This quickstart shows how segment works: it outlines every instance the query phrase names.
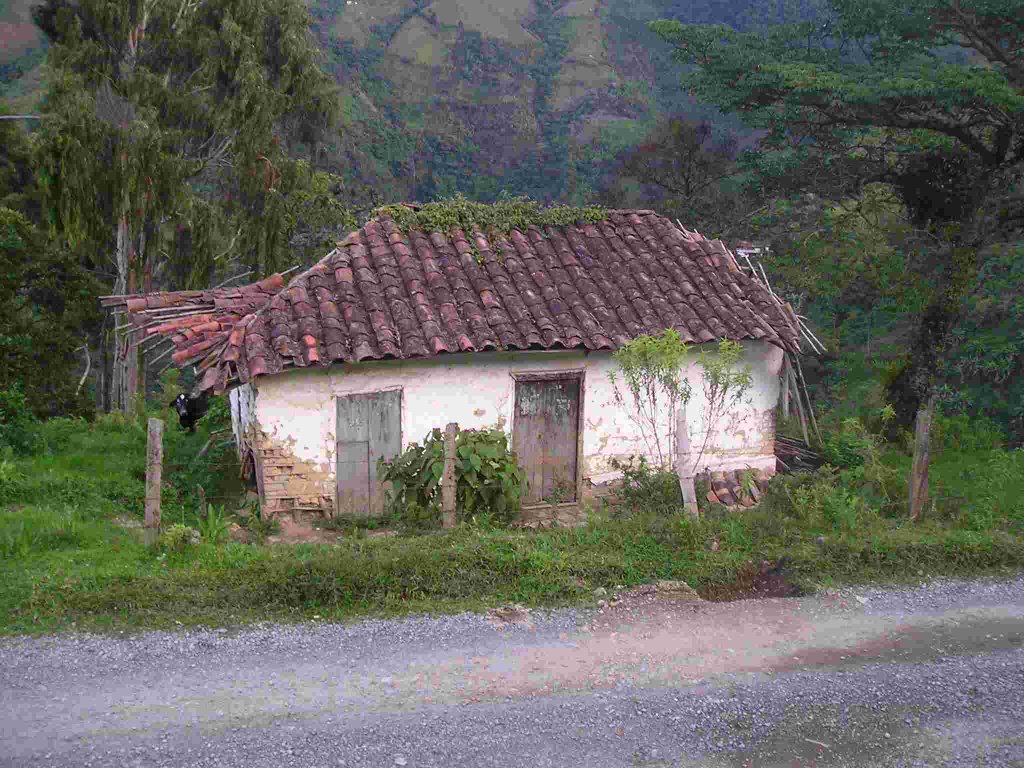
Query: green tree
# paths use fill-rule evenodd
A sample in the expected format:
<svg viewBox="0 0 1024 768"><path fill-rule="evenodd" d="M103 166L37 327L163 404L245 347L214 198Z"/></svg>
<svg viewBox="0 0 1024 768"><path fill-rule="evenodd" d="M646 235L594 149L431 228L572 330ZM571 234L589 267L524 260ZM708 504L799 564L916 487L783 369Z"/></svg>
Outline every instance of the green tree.
<svg viewBox="0 0 1024 768"><path fill-rule="evenodd" d="M615 176L620 180L629 179L658 189L663 197L659 204L659 209L679 218L685 226L697 228L709 235L717 235L734 220L741 218L747 213L742 207L753 199L751 195L731 194L723 187L730 181L738 183L737 177L741 170L737 165L738 139L728 131L722 131L718 136L711 122L695 122L678 116L660 119L641 143L619 154Z"/></svg>
<svg viewBox="0 0 1024 768"><path fill-rule="evenodd" d="M33 412L42 417L90 411L84 377L76 377L75 372L88 357L88 335L98 324L97 283L69 252L51 246L22 213L0 206L0 360L0 392L20 388Z"/></svg>
<svg viewBox="0 0 1024 768"><path fill-rule="evenodd" d="M676 47L676 58L690 66L685 82L699 97L741 114L750 124L766 131L758 161L763 177L789 189L813 187L827 190L833 199L854 197L866 183L883 182L893 185L922 236L920 244L941 268L921 276L933 281L932 297L921 317L907 367L893 389L902 416L916 412L918 425L910 504L911 517L920 517L926 503L928 426L936 396L937 378L962 310L963 298L975 283L979 251L989 244L1019 236L1024 220L1024 20L1017 0L832 0L813 22L770 26L763 32L742 33L720 25L688 25L666 20L651 23L654 30Z"/></svg>
<svg viewBox="0 0 1024 768"><path fill-rule="evenodd" d="M30 206L30 198L34 186L30 144L23 130L15 119L0 119L0 206L23 211ZM10 117L8 107L0 101L0 117Z"/></svg>
<svg viewBox="0 0 1024 768"><path fill-rule="evenodd" d="M151 288L154 274L163 267L193 283L207 283L220 265L232 260L260 273L282 265L297 218L297 195L307 194L314 177L308 167L299 166L294 154L312 148L334 118L332 86L318 66L317 53L308 36L309 14L302 0L174 0L47 0L34 10L34 18L51 42L48 85L38 146L39 173L52 233L77 251L90 267L110 273L115 294ZM136 369L125 343L115 345L111 406L129 409L137 386Z"/></svg>

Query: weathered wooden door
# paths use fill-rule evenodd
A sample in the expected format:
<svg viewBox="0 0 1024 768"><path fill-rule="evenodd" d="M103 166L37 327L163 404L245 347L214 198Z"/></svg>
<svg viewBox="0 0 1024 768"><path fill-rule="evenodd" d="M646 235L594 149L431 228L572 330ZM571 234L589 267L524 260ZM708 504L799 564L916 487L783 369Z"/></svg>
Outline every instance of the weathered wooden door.
<svg viewBox="0 0 1024 768"><path fill-rule="evenodd" d="M375 516L384 512L384 493L377 474L377 463L380 458L391 459L399 454L401 447L401 394L398 390L341 397L337 399L337 451L336 515Z"/></svg>
<svg viewBox="0 0 1024 768"><path fill-rule="evenodd" d="M576 498L580 399L580 380L574 377L549 380L517 380L513 432L513 443L525 478L523 505L547 502L575 502Z"/></svg>

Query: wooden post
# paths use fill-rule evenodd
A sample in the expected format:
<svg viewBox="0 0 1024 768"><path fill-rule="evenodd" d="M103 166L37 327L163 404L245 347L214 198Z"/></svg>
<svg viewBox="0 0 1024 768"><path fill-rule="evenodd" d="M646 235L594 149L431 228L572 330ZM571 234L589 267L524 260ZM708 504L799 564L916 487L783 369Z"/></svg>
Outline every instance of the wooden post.
<svg viewBox="0 0 1024 768"><path fill-rule="evenodd" d="M159 537L162 469L162 447L163 421L155 418L150 418L148 422L148 434L146 476L145 511L144 526L144 543L148 546L154 546Z"/></svg>
<svg viewBox="0 0 1024 768"><path fill-rule="evenodd" d="M790 367L789 356L785 355L782 374L782 410L784 419L788 420L790 416Z"/></svg>
<svg viewBox="0 0 1024 768"><path fill-rule="evenodd" d="M196 490L199 512L199 517L204 519L207 515L207 503L205 491L202 485L197 485Z"/></svg>
<svg viewBox="0 0 1024 768"><path fill-rule="evenodd" d="M819 447L823 445L823 443L814 412L813 405L802 369L802 366L800 362L799 355L795 355L794 358L796 362L798 378L803 387L804 393L806 399L809 418L815 434L817 438Z"/></svg>
<svg viewBox="0 0 1024 768"><path fill-rule="evenodd" d="M790 368L790 380L793 390L793 395L795 399L796 409L799 417L803 438L806 444L810 445L809 435L807 427L807 420L805 415L800 392L797 383L795 372Z"/></svg>
<svg viewBox="0 0 1024 768"><path fill-rule="evenodd" d="M695 468L690 467L688 459L690 447L685 406L678 410L675 432L676 440L676 471L678 478L686 516L692 519L699 518L699 507L696 494L694 474Z"/></svg>
<svg viewBox="0 0 1024 768"><path fill-rule="evenodd" d="M928 480L930 437L930 429L935 399L934 396L921 405L916 417L914 451L909 488L909 504L910 520L919 521L923 517L928 498Z"/></svg>
<svg viewBox="0 0 1024 768"><path fill-rule="evenodd" d="M445 453L444 466L441 483L442 497L442 526L446 529L454 528L456 521L456 478L455 473L456 445L459 428L456 423L450 423L446 426L444 438Z"/></svg>

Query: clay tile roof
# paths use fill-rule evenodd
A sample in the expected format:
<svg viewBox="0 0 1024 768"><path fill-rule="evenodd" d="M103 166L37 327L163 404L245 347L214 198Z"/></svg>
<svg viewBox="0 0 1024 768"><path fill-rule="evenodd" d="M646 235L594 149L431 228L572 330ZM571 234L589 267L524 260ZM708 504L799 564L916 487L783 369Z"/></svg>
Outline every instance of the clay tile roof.
<svg viewBox="0 0 1024 768"><path fill-rule="evenodd" d="M161 335L174 342L173 362L197 365L202 374L198 389L223 392L228 386L287 369L384 359L405 359L490 350L570 349L613 350L635 336L675 328L686 343L701 343L723 338L764 340L791 351L800 349L795 315L740 268L724 244L685 230L651 211L610 211L602 222L516 230L492 241L483 233L402 231L390 217L374 219L348 237L314 267L286 282L280 274L243 287L107 298L104 305L126 312L142 341Z"/></svg>

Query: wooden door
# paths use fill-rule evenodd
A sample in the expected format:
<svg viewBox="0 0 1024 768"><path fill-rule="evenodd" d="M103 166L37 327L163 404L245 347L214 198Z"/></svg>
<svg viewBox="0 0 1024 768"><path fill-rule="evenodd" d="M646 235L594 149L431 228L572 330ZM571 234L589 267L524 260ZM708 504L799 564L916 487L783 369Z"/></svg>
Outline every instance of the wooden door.
<svg viewBox="0 0 1024 768"><path fill-rule="evenodd" d="M517 380L513 432L513 442L524 477L523 505L549 502L575 502L576 498L580 399L580 378L563 378L550 380Z"/></svg>
<svg viewBox="0 0 1024 768"><path fill-rule="evenodd" d="M379 458L392 459L401 451L401 392L390 391L341 397L337 401L337 451L336 515L375 516L384 512L384 493L377 474L377 463Z"/></svg>

